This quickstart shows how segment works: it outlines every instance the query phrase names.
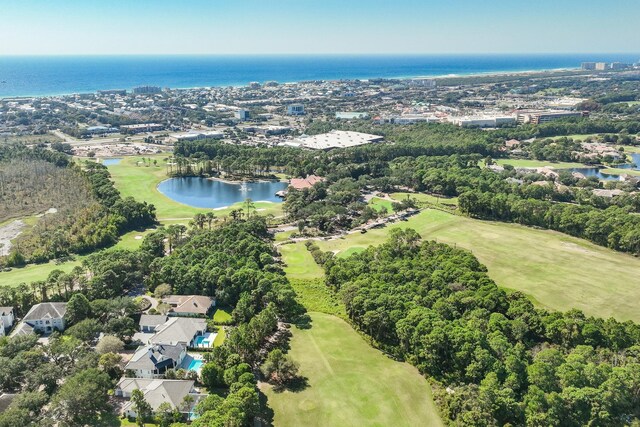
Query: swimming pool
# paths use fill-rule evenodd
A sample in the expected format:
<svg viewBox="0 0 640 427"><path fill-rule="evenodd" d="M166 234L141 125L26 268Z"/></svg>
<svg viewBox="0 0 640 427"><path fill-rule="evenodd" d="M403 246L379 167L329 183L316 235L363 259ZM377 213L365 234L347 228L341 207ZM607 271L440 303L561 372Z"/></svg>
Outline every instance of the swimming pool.
<svg viewBox="0 0 640 427"><path fill-rule="evenodd" d="M209 338L209 334L205 335L196 337L195 344L196 347L211 347L211 342Z"/></svg>
<svg viewBox="0 0 640 427"><path fill-rule="evenodd" d="M202 361L204 360L196 359L192 359L187 369L191 371L199 371L204 362Z"/></svg>

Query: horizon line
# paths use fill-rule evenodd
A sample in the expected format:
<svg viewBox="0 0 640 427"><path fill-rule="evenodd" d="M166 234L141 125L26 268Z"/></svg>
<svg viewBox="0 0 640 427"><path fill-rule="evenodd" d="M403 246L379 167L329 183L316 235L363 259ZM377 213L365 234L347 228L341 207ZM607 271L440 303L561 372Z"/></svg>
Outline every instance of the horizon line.
<svg viewBox="0 0 640 427"><path fill-rule="evenodd" d="M498 55L509 56L566 55L640 55L640 52L619 52L614 52L400 52L379 52L375 53L355 52L324 52L312 53L298 52L280 53L276 52L266 53L17 53L0 53L0 57L56 57L91 56L95 57L118 56L452 56L456 55L473 56L494 56Z"/></svg>

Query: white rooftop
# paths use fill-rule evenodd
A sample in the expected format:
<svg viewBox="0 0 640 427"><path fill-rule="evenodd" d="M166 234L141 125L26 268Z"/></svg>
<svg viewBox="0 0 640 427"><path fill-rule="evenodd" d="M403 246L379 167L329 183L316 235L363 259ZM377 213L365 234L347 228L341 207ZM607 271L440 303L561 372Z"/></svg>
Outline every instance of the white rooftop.
<svg viewBox="0 0 640 427"><path fill-rule="evenodd" d="M328 133L311 136L302 136L296 139L295 141L300 147L312 149L325 150L335 148L345 148L378 142L383 140L382 136L349 131L334 130Z"/></svg>

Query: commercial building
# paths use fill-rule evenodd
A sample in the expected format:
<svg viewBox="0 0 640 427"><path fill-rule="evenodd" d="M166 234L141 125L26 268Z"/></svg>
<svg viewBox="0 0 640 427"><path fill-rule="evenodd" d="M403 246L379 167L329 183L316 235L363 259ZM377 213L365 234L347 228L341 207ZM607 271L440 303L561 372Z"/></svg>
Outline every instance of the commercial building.
<svg viewBox="0 0 640 427"><path fill-rule="evenodd" d="M165 129L165 125L154 123L147 123L145 124L121 125L120 128L121 133L132 134L147 132L151 132L160 131Z"/></svg>
<svg viewBox="0 0 640 427"><path fill-rule="evenodd" d="M609 69L609 64L605 62L599 62L595 63L595 70L599 71L603 71Z"/></svg>
<svg viewBox="0 0 640 427"><path fill-rule="evenodd" d="M155 86L141 86L133 88L133 93L136 94L154 94L161 93L162 91L161 87Z"/></svg>
<svg viewBox="0 0 640 427"><path fill-rule="evenodd" d="M208 139L220 139L224 138L224 133L215 131L203 132L192 131L187 133L178 133L170 135L171 138L176 141L190 141Z"/></svg>
<svg viewBox="0 0 640 427"><path fill-rule="evenodd" d="M305 109L303 104L292 104L287 106L287 114L293 116L305 115Z"/></svg>
<svg viewBox="0 0 640 427"><path fill-rule="evenodd" d="M126 90L124 89L114 89L110 90L100 90L96 92L100 95L119 95L123 96L126 95Z"/></svg>
<svg viewBox="0 0 640 427"><path fill-rule="evenodd" d="M421 87L429 89L434 89L437 87L437 83L435 79L420 78L416 78L414 79L410 79L409 82L410 85L413 86Z"/></svg>
<svg viewBox="0 0 640 427"><path fill-rule="evenodd" d="M250 119L250 113L248 110L242 109L238 109L234 114L235 118L241 121L245 121Z"/></svg>
<svg viewBox="0 0 640 427"><path fill-rule="evenodd" d="M588 112L564 111L559 111L522 111L517 113L516 119L519 124L539 124L562 119L574 117L584 117L588 116Z"/></svg>
<svg viewBox="0 0 640 427"><path fill-rule="evenodd" d="M346 148L383 141L385 139L381 136L356 132L335 130L328 133L311 136L302 136L294 140L294 144L302 148L318 150L327 150L337 148Z"/></svg>
<svg viewBox="0 0 640 427"><path fill-rule="evenodd" d="M454 124L461 127L477 127L482 128L497 127L502 125L511 124L515 123L516 118L512 116L462 116L460 117L452 117L448 120Z"/></svg>
<svg viewBox="0 0 640 427"><path fill-rule="evenodd" d="M581 65L581 69L584 70L595 70L596 64L595 62L583 62Z"/></svg>
<svg viewBox="0 0 640 427"><path fill-rule="evenodd" d="M336 112L335 116L337 120L338 119L346 120L361 119L367 119L369 116L369 114L365 112Z"/></svg>

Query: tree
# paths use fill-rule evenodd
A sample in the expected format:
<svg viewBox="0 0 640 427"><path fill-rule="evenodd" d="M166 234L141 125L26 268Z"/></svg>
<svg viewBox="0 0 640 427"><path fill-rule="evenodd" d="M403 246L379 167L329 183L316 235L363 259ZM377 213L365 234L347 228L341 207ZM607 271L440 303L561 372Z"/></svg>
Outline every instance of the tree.
<svg viewBox="0 0 640 427"><path fill-rule="evenodd" d="M118 337L111 335L104 335L100 340L96 346L96 352L99 354L118 353L124 349L124 344Z"/></svg>
<svg viewBox="0 0 640 427"><path fill-rule="evenodd" d="M219 366L216 362L212 361L207 363L202 367L200 375L201 381L206 388L212 393L214 389L225 386L223 375L225 370Z"/></svg>
<svg viewBox="0 0 640 427"><path fill-rule="evenodd" d="M107 374L91 368L79 372L69 377L51 399L50 411L52 416L63 425L73 427L79 427L87 425L96 425L99 418L113 410L109 402L109 391L112 387L111 380Z"/></svg>
<svg viewBox="0 0 640 427"><path fill-rule="evenodd" d="M296 378L298 374L299 366L279 349L275 349L269 353L261 370L267 379L267 380L279 385L285 384Z"/></svg>
<svg viewBox="0 0 640 427"><path fill-rule="evenodd" d="M171 285L164 283L166 284L161 284L155 288L154 293L154 297L158 299L161 299L168 295L170 295L172 291L172 289Z"/></svg>
<svg viewBox="0 0 640 427"><path fill-rule="evenodd" d="M85 319L68 328L64 334L75 337L82 341L87 342L94 340L103 327L96 319Z"/></svg>
<svg viewBox="0 0 640 427"><path fill-rule="evenodd" d="M91 312L91 305L86 296L80 293L75 293L71 298L67 304L66 312L64 316L65 320L67 324L72 325L85 319L90 316Z"/></svg>
<svg viewBox="0 0 640 427"><path fill-rule="evenodd" d="M103 371L107 373L110 377L114 379L118 378L123 374L122 369L120 365L122 358L119 354L113 353L106 353L101 355L98 364L99 368Z"/></svg>
<svg viewBox="0 0 640 427"><path fill-rule="evenodd" d="M136 412L136 424L142 427L151 417L152 413L152 409L148 402L145 401L144 395L140 389L134 389L131 394L132 409Z"/></svg>

